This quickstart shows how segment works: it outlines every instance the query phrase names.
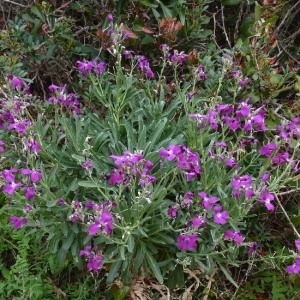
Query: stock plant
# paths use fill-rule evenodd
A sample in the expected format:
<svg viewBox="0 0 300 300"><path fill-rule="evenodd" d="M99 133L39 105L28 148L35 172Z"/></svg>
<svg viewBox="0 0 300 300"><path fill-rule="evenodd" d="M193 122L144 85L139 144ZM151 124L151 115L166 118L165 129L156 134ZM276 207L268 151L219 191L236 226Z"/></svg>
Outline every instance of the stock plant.
<svg viewBox="0 0 300 300"><path fill-rule="evenodd" d="M171 290L184 287L184 271L199 269L201 279L220 270L235 287L239 288L228 267L256 261L252 258L260 250L260 240L249 230L262 210L272 218L275 209L287 213L279 200L280 193L299 192L299 118L278 120L275 125L269 122L268 110L253 99L255 92L252 81L236 62L232 52L217 53L213 56L199 54L193 61L188 54L164 44L160 44L161 58L154 68L151 60L145 55L124 47L130 35L114 22L113 16L109 14L104 31L111 46L109 64L98 58L74 61L78 76L71 90L67 85L50 85L48 102L32 96L29 86L20 77L10 74L3 78L4 84L1 88L0 117L0 147L2 168L1 177L2 190L8 202L5 210L13 227L37 239L51 258L56 257L57 266L50 271L57 274L70 267L99 279L105 277L106 285L111 286L109 298L124 299L136 281L146 278L168 285ZM287 216L288 222L297 238L290 253L277 252L275 257L286 261L286 271L293 276L299 273L299 232ZM208 297L210 291L202 291Z"/></svg>

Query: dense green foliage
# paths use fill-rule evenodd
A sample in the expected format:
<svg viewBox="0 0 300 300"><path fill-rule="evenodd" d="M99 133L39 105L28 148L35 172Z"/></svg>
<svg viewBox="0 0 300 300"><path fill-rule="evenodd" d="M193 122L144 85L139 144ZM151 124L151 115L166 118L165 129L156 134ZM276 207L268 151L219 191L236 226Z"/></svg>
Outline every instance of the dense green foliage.
<svg viewBox="0 0 300 300"><path fill-rule="evenodd" d="M0 172L0 299L281 299L299 299L300 245L300 189L299 185L300 161L299 142L300 124L299 29L295 27L300 9L299 1L181 0L52 1L7 5L0 35Z"/></svg>

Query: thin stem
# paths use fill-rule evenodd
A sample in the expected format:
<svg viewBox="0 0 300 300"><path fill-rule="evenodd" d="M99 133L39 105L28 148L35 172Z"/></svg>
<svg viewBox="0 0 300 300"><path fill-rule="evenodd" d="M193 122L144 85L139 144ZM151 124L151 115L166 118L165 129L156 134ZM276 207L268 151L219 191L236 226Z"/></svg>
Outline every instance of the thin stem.
<svg viewBox="0 0 300 300"><path fill-rule="evenodd" d="M281 203L279 198L278 197L276 193L275 196L277 202L284 214L288 221L289 221L290 225L292 228L294 232L298 239L300 239L300 235L299 233L291 221L287 213Z"/></svg>

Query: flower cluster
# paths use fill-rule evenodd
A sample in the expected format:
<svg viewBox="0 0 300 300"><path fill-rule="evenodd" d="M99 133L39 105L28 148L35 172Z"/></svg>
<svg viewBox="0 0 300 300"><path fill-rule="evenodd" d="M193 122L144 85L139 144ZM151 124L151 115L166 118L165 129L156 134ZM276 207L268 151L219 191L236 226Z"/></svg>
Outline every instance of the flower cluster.
<svg viewBox="0 0 300 300"><path fill-rule="evenodd" d="M110 184L115 185L122 183L128 185L132 180L137 179L139 185L143 186L147 186L147 185L156 181L155 177L148 174L153 168L153 163L150 161L145 159L141 153L132 153L126 150L122 156L112 155L109 157L115 160L114 164L120 167L116 168L111 171L109 180L108 181Z"/></svg>
<svg viewBox="0 0 300 300"><path fill-rule="evenodd" d="M265 125L265 112L263 108L256 109L250 104L248 104L249 98L239 103L236 108L232 105L225 104L221 104L217 105L215 109L211 109L204 115L198 113L190 114L189 113L188 117L196 119L199 125L199 129L205 128L210 126L213 130L217 130L219 126L223 127L225 123L230 131L235 131L241 129L246 132L263 131L267 129Z"/></svg>
<svg viewBox="0 0 300 300"><path fill-rule="evenodd" d="M96 272L100 270L98 269L101 269L103 265L102 261L103 257L103 255L97 253L97 248L92 249L92 246L86 246L85 249L80 251L79 255L82 256L86 256L87 258L87 268L92 271Z"/></svg>
<svg viewBox="0 0 300 300"><path fill-rule="evenodd" d="M189 181L196 177L202 172L199 162L199 157L198 153L194 152L192 152L189 148L184 145L171 145L166 149L162 149L158 152L162 158L166 158L169 161L176 159L178 168L186 175L186 180Z"/></svg>
<svg viewBox="0 0 300 300"><path fill-rule="evenodd" d="M150 67L149 60L143 55L138 55L137 58L137 68L141 70L146 76L150 78L154 78L155 76L153 72Z"/></svg>
<svg viewBox="0 0 300 300"><path fill-rule="evenodd" d="M15 173L19 172L17 168L14 168L10 169L6 169L2 171L2 175L3 177L7 182L3 187L3 191L9 195L13 195L17 189L25 184L26 185L23 191L25 196L27 200L29 200L35 197L36 190L35 189L34 184L41 180L42 178L42 174L41 176L40 170L36 169L31 170L29 169L21 169L21 174L24 175L22 179L22 182L16 182L16 179L14 173ZM25 176L28 175L27 177Z"/></svg>
<svg viewBox="0 0 300 300"><path fill-rule="evenodd" d="M295 258L293 264L286 267L286 270L288 274L299 274L300 272L300 258ZM295 240L295 245L298 252L300 253L300 240Z"/></svg>
<svg viewBox="0 0 300 300"><path fill-rule="evenodd" d="M90 200L83 204L78 200L74 200L71 206L73 209L73 213L69 217L69 221L73 222L77 222L86 223L88 226L88 235L95 235L101 230L102 234L107 235L111 235L112 231L114 227L113 222L113 216L110 211L116 204L112 202L106 201L102 203L97 204ZM60 199L57 203L58 206L64 204L64 199Z"/></svg>
<svg viewBox="0 0 300 300"><path fill-rule="evenodd" d="M99 75L100 74L104 71L106 67L106 63L102 61L101 61L97 58L91 61L78 61L76 62L78 70L80 70L82 76L86 77L91 70L95 75Z"/></svg>
<svg viewBox="0 0 300 300"><path fill-rule="evenodd" d="M79 100L78 99L74 93L67 93L66 89L68 85L61 86L57 86L53 84L48 87L48 88L50 92L54 94L53 96L48 99L49 102L54 104L57 105L72 109L76 114L80 114L81 113Z"/></svg>

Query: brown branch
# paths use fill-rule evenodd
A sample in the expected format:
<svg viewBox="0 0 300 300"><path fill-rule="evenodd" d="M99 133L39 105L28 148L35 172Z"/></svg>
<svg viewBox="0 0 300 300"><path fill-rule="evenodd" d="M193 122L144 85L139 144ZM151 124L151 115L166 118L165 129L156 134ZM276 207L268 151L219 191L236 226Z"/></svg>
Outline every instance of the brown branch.
<svg viewBox="0 0 300 300"><path fill-rule="evenodd" d="M27 8L27 6L14 1L9 0L5 0L3 1L14 5L15 5L25 8Z"/></svg>
<svg viewBox="0 0 300 300"><path fill-rule="evenodd" d="M299 233L291 221L287 213L281 203L279 198L278 197L276 193L275 196L275 197L278 204L283 212L294 232L298 239L300 239L300 235Z"/></svg>

